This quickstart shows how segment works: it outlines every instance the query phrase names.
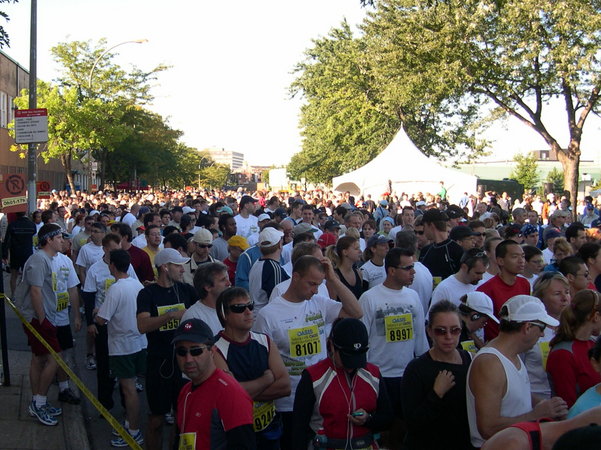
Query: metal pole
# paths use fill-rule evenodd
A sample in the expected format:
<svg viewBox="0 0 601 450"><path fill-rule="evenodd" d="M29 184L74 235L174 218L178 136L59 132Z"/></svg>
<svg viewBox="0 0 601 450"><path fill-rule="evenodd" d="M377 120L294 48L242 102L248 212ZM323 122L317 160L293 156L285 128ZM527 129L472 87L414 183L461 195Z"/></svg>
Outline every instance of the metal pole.
<svg viewBox="0 0 601 450"><path fill-rule="evenodd" d="M5 307L5 303L4 298L5 298L4 287L4 272L2 263L0 260L0 338L2 345L2 386L10 386L10 374L8 353L7 330Z"/></svg>
<svg viewBox="0 0 601 450"><path fill-rule="evenodd" d="M31 18L30 41L30 56L29 79L29 109L33 109L37 108L37 21L37 0L31 0ZM31 143L28 146L28 212L30 215L37 209L36 194L36 182L37 178L36 167L36 156L37 144Z"/></svg>

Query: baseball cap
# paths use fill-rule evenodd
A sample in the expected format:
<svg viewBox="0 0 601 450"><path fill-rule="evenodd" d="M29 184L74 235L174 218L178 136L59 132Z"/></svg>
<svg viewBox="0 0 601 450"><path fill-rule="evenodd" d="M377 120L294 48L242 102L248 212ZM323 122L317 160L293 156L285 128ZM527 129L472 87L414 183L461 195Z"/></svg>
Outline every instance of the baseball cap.
<svg viewBox="0 0 601 450"><path fill-rule="evenodd" d="M601 227L601 219L596 219L591 222L591 228Z"/></svg>
<svg viewBox="0 0 601 450"><path fill-rule="evenodd" d="M248 195L243 195L239 203L240 209L248 203L254 203L258 201L258 200Z"/></svg>
<svg viewBox="0 0 601 450"><path fill-rule="evenodd" d="M337 228L340 229L340 223L335 220L331 219L327 221L326 221L323 227L325 231L326 230L329 230Z"/></svg>
<svg viewBox="0 0 601 450"><path fill-rule="evenodd" d="M182 341L187 341L197 343L204 343L213 344L214 340L214 336L209 326L201 320L196 318L192 318L181 322L177 329L175 330L173 338L171 342L172 345Z"/></svg>
<svg viewBox="0 0 601 450"><path fill-rule="evenodd" d="M201 244L211 244L213 240L213 234L208 230L204 228L201 228L195 233L192 239L195 242Z"/></svg>
<svg viewBox="0 0 601 450"><path fill-rule="evenodd" d="M545 242L549 239L561 237L564 235L560 232L560 230L554 227L548 227L544 230L543 234L543 238Z"/></svg>
<svg viewBox="0 0 601 450"><path fill-rule="evenodd" d="M459 225L452 228L449 235L450 240L459 241L466 238L478 235L479 234L474 232L468 227L463 225Z"/></svg>
<svg viewBox="0 0 601 450"><path fill-rule="evenodd" d="M178 206L176 206L172 208L171 212L179 212L183 213L184 212L182 207Z"/></svg>
<svg viewBox="0 0 601 450"><path fill-rule="evenodd" d="M216 212L219 214L224 214L226 213L232 215L234 214L232 209L228 206L222 206L218 208Z"/></svg>
<svg viewBox="0 0 601 450"><path fill-rule="evenodd" d="M243 250L249 249L249 245L247 239L242 236L236 235L231 237L231 238L227 240L228 245L241 248Z"/></svg>
<svg viewBox="0 0 601 450"><path fill-rule="evenodd" d="M551 214L550 218L561 217L566 217L570 214L569 211L561 210L562 209L557 209Z"/></svg>
<svg viewBox="0 0 601 450"><path fill-rule="evenodd" d="M459 206L455 205L450 205L446 210L445 212L450 219L458 219L464 217L465 213L464 212Z"/></svg>
<svg viewBox="0 0 601 450"><path fill-rule="evenodd" d="M164 248L156 254L154 262L155 266L159 267L165 264L169 263L181 265L187 263L191 258L185 258L176 250L172 248Z"/></svg>
<svg viewBox="0 0 601 450"><path fill-rule="evenodd" d="M391 239L385 236L377 234L374 234L368 239L367 244L367 248L370 248L375 246L379 244L388 244L388 243Z"/></svg>
<svg viewBox="0 0 601 450"><path fill-rule="evenodd" d="M449 217L443 212L438 209L434 208L435 209L430 209L425 212L422 217L422 223L430 223L442 221L448 221Z"/></svg>
<svg viewBox="0 0 601 450"><path fill-rule="evenodd" d="M271 216L270 215L266 213L263 213L258 216L258 222L260 222L266 220L271 220Z"/></svg>
<svg viewBox="0 0 601 450"><path fill-rule="evenodd" d="M309 232L313 233L317 231L318 231L318 229L309 223L305 222L301 222L301 223L295 226L294 225L293 231L295 235L296 235Z"/></svg>
<svg viewBox="0 0 601 450"><path fill-rule="evenodd" d="M528 236L534 233L538 232L538 228L535 226L531 224L525 224L521 229L521 234L524 236Z"/></svg>
<svg viewBox="0 0 601 450"><path fill-rule="evenodd" d="M182 211L185 215L186 214L197 211L195 209L188 206L184 206L182 209Z"/></svg>
<svg viewBox="0 0 601 450"><path fill-rule="evenodd" d="M506 238L512 237L514 236L518 236L522 233L521 231L521 227L517 224L514 223L506 226L504 231L505 237Z"/></svg>
<svg viewBox="0 0 601 450"><path fill-rule="evenodd" d="M415 205L417 207L426 206L426 202L424 201L417 201Z"/></svg>
<svg viewBox="0 0 601 450"><path fill-rule="evenodd" d="M277 244L281 240L284 235L285 234L281 231L271 227L266 227L260 232L259 237L259 246L264 248L273 246Z"/></svg>
<svg viewBox="0 0 601 450"><path fill-rule="evenodd" d="M538 321L542 322L550 326L558 326L560 322L548 315L543 303L536 297L528 295L517 295L510 298L502 307L500 316L503 320L519 322Z"/></svg>
<svg viewBox="0 0 601 450"><path fill-rule="evenodd" d="M388 205L388 201L386 200L380 200L379 204L382 206L387 207Z"/></svg>
<svg viewBox="0 0 601 450"><path fill-rule="evenodd" d="M337 237L333 234L329 233L323 233L319 238L317 242L318 245L323 249L324 249L331 245L335 245L337 241Z"/></svg>
<svg viewBox="0 0 601 450"><path fill-rule="evenodd" d="M590 203L588 203L587 202L586 209L593 210L594 210L594 206Z"/></svg>
<svg viewBox="0 0 601 450"><path fill-rule="evenodd" d="M285 208L281 207L277 207L279 208L276 208L274 212L273 211L274 216L285 218L288 216Z"/></svg>
<svg viewBox="0 0 601 450"><path fill-rule="evenodd" d="M336 322L332 328L331 337L333 345L339 352L343 366L350 369L365 368L367 361L368 339L367 329L360 319L349 318L345 318Z"/></svg>
<svg viewBox="0 0 601 450"><path fill-rule="evenodd" d="M499 324L499 320L495 317L493 309L493 303L490 297L486 294L478 291L474 291L467 294L466 297L465 305L469 308L479 313L483 314L487 316L496 323Z"/></svg>

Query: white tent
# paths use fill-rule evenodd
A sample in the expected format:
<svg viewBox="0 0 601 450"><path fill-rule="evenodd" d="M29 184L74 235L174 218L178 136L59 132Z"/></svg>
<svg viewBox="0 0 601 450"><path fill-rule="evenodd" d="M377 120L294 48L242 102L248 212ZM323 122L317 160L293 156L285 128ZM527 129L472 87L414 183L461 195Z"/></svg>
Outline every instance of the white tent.
<svg viewBox="0 0 601 450"><path fill-rule="evenodd" d="M365 165L349 173L333 178L333 189L340 192L348 191L355 196L371 194L375 201L391 188L395 194L400 195L404 192L410 194L418 192L436 194L440 191L440 181L444 181L448 197L452 202L457 203L465 192L474 193L477 188L477 177L466 174L458 170L446 168L423 154L414 144L407 135L402 127L387 147L376 157Z"/></svg>

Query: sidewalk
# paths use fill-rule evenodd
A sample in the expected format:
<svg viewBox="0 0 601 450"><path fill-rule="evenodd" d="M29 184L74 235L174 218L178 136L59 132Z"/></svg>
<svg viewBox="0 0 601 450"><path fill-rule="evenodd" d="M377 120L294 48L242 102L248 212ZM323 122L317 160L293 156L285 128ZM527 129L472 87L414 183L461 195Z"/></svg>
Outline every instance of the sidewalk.
<svg viewBox="0 0 601 450"><path fill-rule="evenodd" d="M57 402L58 390L56 384L51 386L48 397L52 404L62 407L63 413L57 426L44 426L28 414L27 409L28 405L31 400L31 392L28 372L31 355L29 351L11 350L9 344L9 355L11 384L8 388L0 385L0 449L40 449L57 450L61 449L72 450L87 450L91 448L88 440L81 407Z"/></svg>

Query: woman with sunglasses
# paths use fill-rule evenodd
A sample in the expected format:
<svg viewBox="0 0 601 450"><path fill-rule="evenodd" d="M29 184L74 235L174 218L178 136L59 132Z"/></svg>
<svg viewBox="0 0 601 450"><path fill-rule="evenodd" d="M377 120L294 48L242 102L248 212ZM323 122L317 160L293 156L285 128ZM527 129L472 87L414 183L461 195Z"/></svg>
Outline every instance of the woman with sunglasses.
<svg viewBox="0 0 601 450"><path fill-rule="evenodd" d="M387 428L391 423L393 415L388 395L379 370L375 365L367 363L368 335L365 325L358 319L343 318L334 321L327 343L328 357L309 367L304 370L295 394L292 438L294 450L321 449L379 449L376 432Z"/></svg>
<svg viewBox="0 0 601 450"><path fill-rule="evenodd" d="M589 360L588 352L595 344L590 337L598 335L601 330L601 310L599 294L594 290L585 289L576 293L571 304L563 309L560 316L560 324L555 336L550 342L551 349L547 361L546 369L550 377L550 381L556 394L564 399L570 408L573 405L580 394L601 381L601 376L593 368Z"/></svg>
<svg viewBox="0 0 601 450"><path fill-rule="evenodd" d="M458 308L446 299L435 304L430 310L427 332L433 344L429 351L409 363L403 375L401 391L401 402L408 429L404 444L407 449L423 450L448 449L471 449L470 436L465 395L467 374L472 358L467 351L457 348L462 330L462 324Z"/></svg>
<svg viewBox="0 0 601 450"><path fill-rule="evenodd" d="M494 316L492 299L487 295L478 291L474 291L462 296L458 308L462 325L462 329L457 348L462 349L474 354L486 344L483 339L477 332L485 326L490 319L499 324L498 319Z"/></svg>
<svg viewBox="0 0 601 450"><path fill-rule="evenodd" d="M253 313L254 305L245 289L238 287L233 287L225 290L219 295L216 305L217 316L224 329L218 334L215 344L216 350L214 360L217 367L232 375L242 386L253 399L253 420L257 449L276 450L280 448L280 438L282 431L281 417L275 412L273 400L290 395L290 379L277 347L266 334L251 332L254 321Z"/></svg>
<svg viewBox="0 0 601 450"><path fill-rule="evenodd" d="M542 398L551 398L552 392L546 370L547 358L549 351L549 343L555 335L555 328L547 327L543 331L543 335L531 349L520 355L527 369L532 393ZM548 315L559 321L561 313L565 307L569 305L571 298L569 284L568 280L560 273L552 272L543 272L534 285L533 291L532 295L540 299L544 305Z"/></svg>

